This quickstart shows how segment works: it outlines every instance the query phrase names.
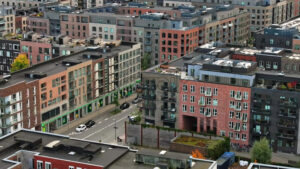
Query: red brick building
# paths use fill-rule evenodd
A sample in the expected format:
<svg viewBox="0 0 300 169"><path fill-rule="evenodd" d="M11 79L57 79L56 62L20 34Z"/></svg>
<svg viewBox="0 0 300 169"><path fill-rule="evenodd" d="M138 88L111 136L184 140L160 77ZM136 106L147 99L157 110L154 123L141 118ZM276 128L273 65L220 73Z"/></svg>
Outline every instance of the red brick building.
<svg viewBox="0 0 300 169"><path fill-rule="evenodd" d="M62 14L60 17L61 33L62 35L66 35L72 38L81 39L86 39L89 35L89 16L81 13L71 13L67 14Z"/></svg>
<svg viewBox="0 0 300 169"><path fill-rule="evenodd" d="M42 17L34 16L31 16L27 17L27 30L25 31L32 31L36 33L38 33L44 35L49 35L50 33L50 24L49 19L45 18L41 16Z"/></svg>
<svg viewBox="0 0 300 169"><path fill-rule="evenodd" d="M52 44L48 42L32 41L20 41L20 46L21 52L25 52L30 60L30 64L32 65L44 62L45 61L50 60L52 57Z"/></svg>
<svg viewBox="0 0 300 169"><path fill-rule="evenodd" d="M34 169L39 169L39 166L42 166L42 168L46 168L46 165L50 165L52 167L50 168L67 169L103 169L103 167L98 165L91 164L78 162L74 160L74 161L67 160L51 157L44 156L40 155L35 155L34 157L34 161L35 165Z"/></svg>
<svg viewBox="0 0 300 169"><path fill-rule="evenodd" d="M213 132L218 135L231 137L231 143L238 143L241 145L249 145L250 109L250 104L251 88L247 87L234 87L229 85L217 84L188 80L180 80L179 111L179 128L182 129L200 132Z"/></svg>
<svg viewBox="0 0 300 169"><path fill-rule="evenodd" d="M160 32L160 56L159 61L160 63L169 61L174 60L181 57L194 51L194 50L198 45L198 36L199 30L198 26L193 28L172 29L161 29Z"/></svg>

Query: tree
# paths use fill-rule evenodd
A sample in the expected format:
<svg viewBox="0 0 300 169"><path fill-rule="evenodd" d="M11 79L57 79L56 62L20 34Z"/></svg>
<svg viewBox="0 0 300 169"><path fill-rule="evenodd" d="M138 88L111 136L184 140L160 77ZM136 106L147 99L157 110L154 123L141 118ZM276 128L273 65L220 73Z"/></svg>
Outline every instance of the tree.
<svg viewBox="0 0 300 169"><path fill-rule="evenodd" d="M22 53L20 53L15 59L13 63L11 65L11 72L14 72L19 70L24 69L30 66L30 64L29 59L28 59L26 54Z"/></svg>
<svg viewBox="0 0 300 169"><path fill-rule="evenodd" d="M252 161L256 161L260 163L268 163L271 159L272 151L270 147L269 142L266 138L264 138L259 141L255 141L255 142L251 151L251 159Z"/></svg>
<svg viewBox="0 0 300 169"><path fill-rule="evenodd" d="M144 53L144 55L142 59L142 70L144 70L148 69L151 65L151 57L150 53Z"/></svg>

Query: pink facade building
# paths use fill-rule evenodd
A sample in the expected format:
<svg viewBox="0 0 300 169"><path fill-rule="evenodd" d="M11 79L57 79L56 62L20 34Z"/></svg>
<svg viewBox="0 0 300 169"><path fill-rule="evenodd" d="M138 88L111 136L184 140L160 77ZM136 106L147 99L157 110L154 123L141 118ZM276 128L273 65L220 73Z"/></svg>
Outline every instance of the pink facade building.
<svg viewBox="0 0 300 169"><path fill-rule="evenodd" d="M28 57L30 60L30 65L38 64L51 59L52 57L52 44L50 43L46 43L31 41L20 41L20 46L21 52L26 53Z"/></svg>
<svg viewBox="0 0 300 169"><path fill-rule="evenodd" d="M182 129L209 133L211 132L221 136L226 136L230 137L232 143L237 143L241 145L249 145L250 109L250 104L251 88L247 87L240 87L227 85L202 82L191 80L180 80L179 111L179 128Z"/></svg>

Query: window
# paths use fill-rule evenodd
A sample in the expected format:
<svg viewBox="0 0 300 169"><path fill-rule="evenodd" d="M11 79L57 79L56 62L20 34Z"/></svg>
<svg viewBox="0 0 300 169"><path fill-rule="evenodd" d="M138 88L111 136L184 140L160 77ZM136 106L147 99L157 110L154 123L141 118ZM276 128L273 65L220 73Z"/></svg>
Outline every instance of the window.
<svg viewBox="0 0 300 169"><path fill-rule="evenodd" d="M233 133L231 132L229 132L229 136L232 140L233 136Z"/></svg>
<svg viewBox="0 0 300 169"><path fill-rule="evenodd" d="M232 129L234 128L234 122L229 122L229 128Z"/></svg>
<svg viewBox="0 0 300 169"><path fill-rule="evenodd" d="M182 98L182 99L184 102L187 101L187 95L183 95Z"/></svg>
<svg viewBox="0 0 300 169"><path fill-rule="evenodd" d="M201 86L200 89L200 93L203 94L205 93L205 87Z"/></svg>
<svg viewBox="0 0 300 169"><path fill-rule="evenodd" d="M240 131L240 123L236 123L235 128L236 131Z"/></svg>
<svg viewBox="0 0 300 169"><path fill-rule="evenodd" d="M218 94L218 89L216 88L214 88L213 93L214 96L217 96Z"/></svg>
<svg viewBox="0 0 300 169"><path fill-rule="evenodd" d="M236 140L240 140L240 134L239 133L235 133L235 138Z"/></svg>
<svg viewBox="0 0 300 169"><path fill-rule="evenodd" d="M201 96L199 102L200 105L205 105L205 97Z"/></svg>
<svg viewBox="0 0 300 169"><path fill-rule="evenodd" d="M187 111L187 106L186 105L182 105L182 111L185 112Z"/></svg>
<svg viewBox="0 0 300 169"><path fill-rule="evenodd" d="M230 93L230 97L233 98L234 98L235 94L235 91L231 90Z"/></svg>
<svg viewBox="0 0 300 169"><path fill-rule="evenodd" d="M242 128L245 132L247 129L247 124L245 123L242 124Z"/></svg>
<svg viewBox="0 0 300 169"><path fill-rule="evenodd" d="M195 102L195 96L190 96L190 102L193 103Z"/></svg>
<svg viewBox="0 0 300 169"><path fill-rule="evenodd" d="M244 102L243 105L243 109L246 110L248 109L248 103Z"/></svg>
<svg viewBox="0 0 300 169"><path fill-rule="evenodd" d="M211 110L212 109L208 108L207 107L205 115L209 117L211 116Z"/></svg>
<svg viewBox="0 0 300 169"><path fill-rule="evenodd" d="M49 162L45 162L45 169L51 169L51 163Z"/></svg>
<svg viewBox="0 0 300 169"><path fill-rule="evenodd" d="M200 107L200 114L204 114L205 108L204 107Z"/></svg>
<svg viewBox="0 0 300 169"><path fill-rule="evenodd" d="M190 106L190 113L194 113L194 106Z"/></svg>
<svg viewBox="0 0 300 169"><path fill-rule="evenodd" d="M182 90L185 92L187 91L187 85L183 85L182 89L183 88Z"/></svg>
<svg viewBox="0 0 300 169"><path fill-rule="evenodd" d="M37 161L37 169L43 169L43 162L41 161Z"/></svg>
<svg viewBox="0 0 300 169"><path fill-rule="evenodd" d="M230 108L235 108L235 107L234 104L235 106L234 101L230 101Z"/></svg>
<svg viewBox="0 0 300 169"><path fill-rule="evenodd" d="M195 86L193 85L190 86L190 90L193 94L195 91Z"/></svg>
<svg viewBox="0 0 300 169"><path fill-rule="evenodd" d="M226 136L226 131L220 130L220 136Z"/></svg>
<svg viewBox="0 0 300 169"><path fill-rule="evenodd" d="M243 97L244 100L248 100L248 92L244 92Z"/></svg>
<svg viewBox="0 0 300 169"><path fill-rule="evenodd" d="M218 106L218 99L213 99L213 106Z"/></svg>
<svg viewBox="0 0 300 169"><path fill-rule="evenodd" d="M242 121L243 120L245 122L247 122L247 113L243 113Z"/></svg>
<svg viewBox="0 0 300 169"><path fill-rule="evenodd" d="M266 68L271 68L271 62L270 61L266 61Z"/></svg>
<svg viewBox="0 0 300 169"><path fill-rule="evenodd" d="M217 109L213 109L213 116L217 116Z"/></svg>
<svg viewBox="0 0 300 169"><path fill-rule="evenodd" d="M245 141L246 141L247 137L246 139L246 134L242 134L242 140Z"/></svg>
<svg viewBox="0 0 300 169"><path fill-rule="evenodd" d="M75 169L74 166L69 166L69 169Z"/></svg>
<svg viewBox="0 0 300 169"><path fill-rule="evenodd" d="M265 110L270 110L270 105L265 105Z"/></svg>
<svg viewBox="0 0 300 169"><path fill-rule="evenodd" d="M230 116L228 117L233 118L234 116L234 112L232 111L230 111Z"/></svg>
<svg viewBox="0 0 300 169"><path fill-rule="evenodd" d="M207 105L211 105L211 98L207 97L206 99L206 103Z"/></svg>
<svg viewBox="0 0 300 169"><path fill-rule="evenodd" d="M240 112L236 112L236 119L238 119L238 121L241 117L241 113Z"/></svg>
<svg viewBox="0 0 300 169"><path fill-rule="evenodd" d="M274 40L272 39L270 39L270 45L273 45L274 44Z"/></svg>

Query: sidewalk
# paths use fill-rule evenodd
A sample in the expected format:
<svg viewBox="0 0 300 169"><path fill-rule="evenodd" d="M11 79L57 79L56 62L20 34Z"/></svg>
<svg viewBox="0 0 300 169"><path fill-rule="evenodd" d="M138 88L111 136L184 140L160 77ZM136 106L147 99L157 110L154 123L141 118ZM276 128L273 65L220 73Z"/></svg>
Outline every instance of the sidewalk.
<svg viewBox="0 0 300 169"><path fill-rule="evenodd" d="M283 152L278 152L276 153L272 153L272 156L271 161L273 162L287 164L290 162L288 161L293 161L297 162L300 161L300 157L294 154L282 153ZM238 156L239 156L251 159L251 154L249 153L244 152L240 152L232 151Z"/></svg>
<svg viewBox="0 0 300 169"><path fill-rule="evenodd" d="M53 132L57 134L62 134L67 132L68 130L77 126L88 121L88 120L96 118L99 115L105 113L109 113L115 109L115 105L114 104L110 104L106 106L95 112L93 112L79 119L73 121L58 129ZM131 101L137 96L136 94L132 94L132 95L126 98L119 100L120 105L125 102L125 100L131 104Z"/></svg>

